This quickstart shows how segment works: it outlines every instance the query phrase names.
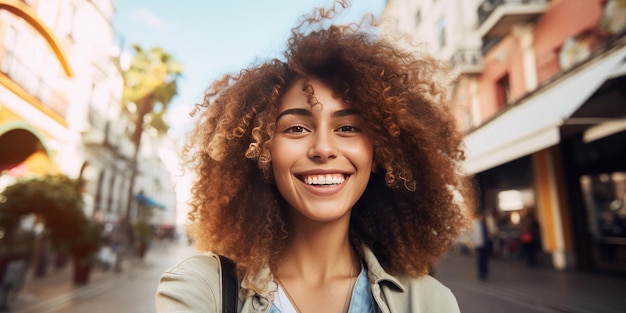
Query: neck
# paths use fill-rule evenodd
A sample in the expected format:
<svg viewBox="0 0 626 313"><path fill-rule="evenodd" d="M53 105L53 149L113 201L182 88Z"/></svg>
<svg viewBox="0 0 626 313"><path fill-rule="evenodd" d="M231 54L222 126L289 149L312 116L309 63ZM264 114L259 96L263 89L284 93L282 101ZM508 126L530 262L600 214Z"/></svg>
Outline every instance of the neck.
<svg viewBox="0 0 626 313"><path fill-rule="evenodd" d="M294 222L294 231L292 235L284 257L279 264L279 271L280 276L305 277L321 282L327 279L339 276L354 275L353 271L360 268L358 258L349 241L349 214L347 218L330 223L310 221L303 223Z"/></svg>
<svg viewBox="0 0 626 313"><path fill-rule="evenodd" d="M348 212L345 217L331 222L325 222L313 221L304 217L292 219L293 231L283 258L279 261L274 272L274 279L282 288L298 312L320 312L320 306L319 299L325 299L327 307L322 311L327 312L347 312L353 287L361 267L358 256L352 248L349 239L349 221L350 217Z"/></svg>

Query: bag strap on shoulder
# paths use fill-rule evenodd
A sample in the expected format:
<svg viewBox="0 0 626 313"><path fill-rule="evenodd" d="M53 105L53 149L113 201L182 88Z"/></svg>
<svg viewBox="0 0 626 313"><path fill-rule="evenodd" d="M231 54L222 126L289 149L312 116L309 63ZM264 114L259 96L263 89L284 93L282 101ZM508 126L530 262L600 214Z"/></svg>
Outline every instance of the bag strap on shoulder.
<svg viewBox="0 0 626 313"><path fill-rule="evenodd" d="M222 313L237 313L237 297L238 289L237 285L238 283L235 268L236 270L235 264L232 260L222 255L218 255L220 261L222 272L221 278L222 282Z"/></svg>

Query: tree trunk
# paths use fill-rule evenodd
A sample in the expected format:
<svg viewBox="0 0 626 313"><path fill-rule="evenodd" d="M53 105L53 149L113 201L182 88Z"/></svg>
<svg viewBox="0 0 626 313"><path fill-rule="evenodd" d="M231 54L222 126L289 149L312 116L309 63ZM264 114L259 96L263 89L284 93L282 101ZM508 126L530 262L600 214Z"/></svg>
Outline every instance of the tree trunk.
<svg viewBox="0 0 626 313"><path fill-rule="evenodd" d="M126 244L126 249L134 249L135 243L133 224L131 220L132 214L132 207L134 199L134 193L136 176L138 171L138 158L143 130L144 118L152 109L152 95L148 94L137 103L137 118L135 121L135 128L131 138L135 149L130 164L130 174L127 198L125 217L122 223L122 227L126 236L125 240Z"/></svg>
<svg viewBox="0 0 626 313"><path fill-rule="evenodd" d="M152 95L148 94L137 103L137 118L135 121L135 128L131 138L135 149L131 160L130 167L131 172L128 190L127 205L125 215L126 222L133 226L130 220L131 216L131 212L134 196L133 192L135 183L135 179L138 171L138 158L143 130L144 118L152 110Z"/></svg>

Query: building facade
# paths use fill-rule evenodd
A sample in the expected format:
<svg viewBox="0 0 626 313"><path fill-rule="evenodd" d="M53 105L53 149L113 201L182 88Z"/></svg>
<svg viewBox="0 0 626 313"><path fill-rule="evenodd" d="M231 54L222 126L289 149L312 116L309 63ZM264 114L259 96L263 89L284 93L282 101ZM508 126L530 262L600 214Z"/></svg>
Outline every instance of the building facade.
<svg viewBox="0 0 626 313"><path fill-rule="evenodd" d="M34 8L21 1L0 1L1 66L0 85L0 150L0 162L4 175L21 176L29 173L42 174L58 169L54 155L62 143L61 139L70 137L69 124L67 118L69 103L68 89L75 73L69 61L68 46L53 29L47 25Z"/></svg>
<svg viewBox="0 0 626 313"><path fill-rule="evenodd" d="M503 257L514 257L520 254L521 221L525 214L532 214L539 222L543 261L559 269L601 270L626 272L626 93L626 39L626 0L389 0L383 16L398 20L398 30L414 35L415 40L427 42L429 48L453 65L456 78L450 89L456 107L459 126L464 130L467 152L466 171L476 177L480 190L480 209L493 216L498 227L496 252Z"/></svg>
<svg viewBox="0 0 626 313"><path fill-rule="evenodd" d="M134 126L130 116L124 113L122 103L123 80L122 75L125 54L114 43L115 33L111 23L115 10L112 0L25 0L0 0L0 171L2 175L0 189L20 177L53 173L62 173L72 177L86 179L85 210L87 215L102 222L113 222L125 217L130 177L130 162L134 148L129 136ZM158 180L150 180L139 187L156 192L146 197L158 197L155 185L162 186L159 193L174 193L171 175L157 155L143 154L139 162L152 164L150 170L139 171L138 180L148 173L160 176ZM166 197L160 200L158 205L175 212L176 201ZM138 186L133 194L138 194L140 190Z"/></svg>

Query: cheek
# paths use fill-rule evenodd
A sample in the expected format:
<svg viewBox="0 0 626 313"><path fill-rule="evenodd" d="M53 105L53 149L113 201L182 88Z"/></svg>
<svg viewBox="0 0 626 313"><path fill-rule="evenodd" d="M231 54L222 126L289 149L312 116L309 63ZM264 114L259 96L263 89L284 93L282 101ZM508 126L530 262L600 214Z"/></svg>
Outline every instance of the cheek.
<svg viewBox="0 0 626 313"><path fill-rule="evenodd" d="M282 175L288 174L291 161L290 159L294 152L289 150L289 145L281 144L281 141L275 141L270 148L271 166L271 170L273 173L274 178L277 182L281 179Z"/></svg>
<svg viewBox="0 0 626 313"><path fill-rule="evenodd" d="M367 141L354 149L353 154L357 157L358 161L361 166L366 167L371 171L375 169L373 157L373 146L371 142Z"/></svg>
<svg viewBox="0 0 626 313"><path fill-rule="evenodd" d="M292 183L289 167L286 160L284 160L284 154L278 153L273 157L270 169L272 176L273 181L280 195L288 200L293 181Z"/></svg>
<svg viewBox="0 0 626 313"><path fill-rule="evenodd" d="M292 140L284 138L275 138L272 142L269 151L273 163L275 159L281 163L291 163L301 158L306 156L307 148L307 142L300 140Z"/></svg>

